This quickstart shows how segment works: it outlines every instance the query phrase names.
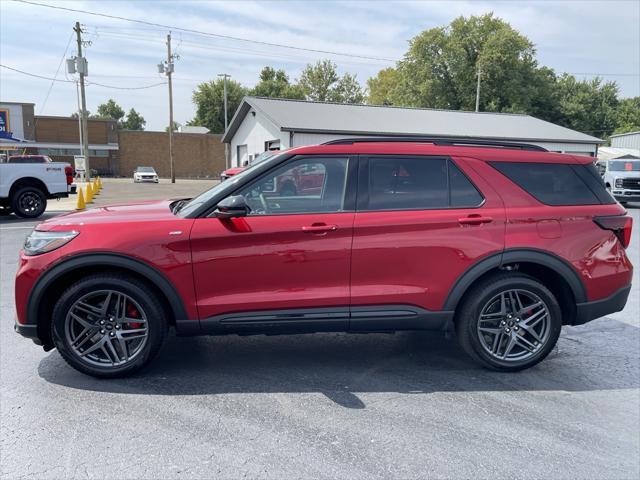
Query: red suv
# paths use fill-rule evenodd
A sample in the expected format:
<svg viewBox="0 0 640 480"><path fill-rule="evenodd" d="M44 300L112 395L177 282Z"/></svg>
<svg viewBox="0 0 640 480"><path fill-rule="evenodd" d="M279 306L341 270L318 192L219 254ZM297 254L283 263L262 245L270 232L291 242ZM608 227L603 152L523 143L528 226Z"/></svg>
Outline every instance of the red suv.
<svg viewBox="0 0 640 480"><path fill-rule="evenodd" d="M157 354L171 326L180 335L219 334L273 334L330 331L369 332L454 328L465 352L488 368L510 371L528 368L545 358L557 341L562 325L578 325L624 308L630 289L633 268L624 252L630 240L632 220L607 191L590 158L552 153L533 145L445 139L404 139L350 139L293 149L265 160L190 200L142 202L101 207L60 216L40 224L25 241L16 278L17 331L48 350L56 347L69 364L82 372L101 377L121 376L139 369ZM292 182L310 180L299 172L312 172L318 188L297 187L279 196L274 188L283 177Z"/></svg>

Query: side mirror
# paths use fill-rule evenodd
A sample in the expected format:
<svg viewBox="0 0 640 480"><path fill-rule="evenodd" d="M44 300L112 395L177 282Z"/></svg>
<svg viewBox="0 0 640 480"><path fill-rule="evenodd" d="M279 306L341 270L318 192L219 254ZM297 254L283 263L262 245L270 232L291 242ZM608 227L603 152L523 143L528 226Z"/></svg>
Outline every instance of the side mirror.
<svg viewBox="0 0 640 480"><path fill-rule="evenodd" d="M248 215L251 211L251 209L248 205L243 195L234 195L226 198L219 202L214 212L214 216L221 219L227 219L237 217L243 217Z"/></svg>

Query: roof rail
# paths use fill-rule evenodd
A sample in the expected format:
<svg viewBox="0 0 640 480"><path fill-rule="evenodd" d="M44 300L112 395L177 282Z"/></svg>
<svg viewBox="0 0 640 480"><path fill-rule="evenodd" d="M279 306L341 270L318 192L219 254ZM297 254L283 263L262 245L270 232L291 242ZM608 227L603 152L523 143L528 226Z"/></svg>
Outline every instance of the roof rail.
<svg viewBox="0 0 640 480"><path fill-rule="evenodd" d="M467 146L493 148L499 148L525 150L547 152L548 150L543 147L537 145L525 143L502 141L487 140L478 138L470 138L407 136L394 136L392 137L362 137L346 138L333 140L323 143L323 145L344 145L356 143L376 143L399 142L424 143L429 143L441 146L454 146L458 145Z"/></svg>

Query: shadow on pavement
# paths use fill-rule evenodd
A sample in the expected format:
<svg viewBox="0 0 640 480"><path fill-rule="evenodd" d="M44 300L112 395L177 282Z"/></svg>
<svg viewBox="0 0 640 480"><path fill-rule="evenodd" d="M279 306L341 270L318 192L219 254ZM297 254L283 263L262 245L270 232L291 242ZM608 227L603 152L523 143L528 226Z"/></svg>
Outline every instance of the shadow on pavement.
<svg viewBox="0 0 640 480"><path fill-rule="evenodd" d="M50 354L39 364L39 375L46 381L71 388L125 394L172 395L204 395L234 393L321 392L340 406L357 409L367 407L355 392L395 392L405 394L428 394L434 392L487 391L538 391L555 390L575 392L596 390L635 389L640 387L637 347L640 342L640 330L636 327L610 319L601 319L581 327L565 327L558 346L546 360L530 370L511 374L492 372L477 366L459 349L453 337L446 338L443 333L407 332L394 334L324 334L285 336L170 338L160 355L147 369L130 378L111 380L98 380L79 373L69 367L55 351Z"/></svg>

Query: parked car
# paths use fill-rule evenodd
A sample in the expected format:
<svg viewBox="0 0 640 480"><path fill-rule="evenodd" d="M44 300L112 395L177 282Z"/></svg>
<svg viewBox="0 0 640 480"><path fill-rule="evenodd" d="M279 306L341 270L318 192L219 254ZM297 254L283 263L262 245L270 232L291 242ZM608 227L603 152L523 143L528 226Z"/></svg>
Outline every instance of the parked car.
<svg viewBox="0 0 640 480"><path fill-rule="evenodd" d="M619 202L624 205L628 202L640 202L640 159L614 159L612 160L601 160L597 162L597 167L604 180L606 187Z"/></svg>
<svg viewBox="0 0 640 480"><path fill-rule="evenodd" d="M45 221L25 241L16 278L17 331L48 350L54 348L77 370L98 377L124 376L138 370L157 354L171 326L180 335L221 334L282 334L330 331L379 332L454 328L463 350L485 367L508 372L531 367L545 358L556 344L562 325L578 325L623 309L631 288L632 266L625 252L631 237L632 219L607 191L590 158L552 153L534 145L473 141L410 139L347 139L316 146L299 147L271 157L190 200L140 202L94 208ZM272 195L279 178L304 179L306 172L321 179L291 195Z"/></svg>
<svg viewBox="0 0 640 480"><path fill-rule="evenodd" d="M241 172L245 170L249 167L257 164L269 158L279 151L267 151L258 155L249 161L247 166L238 167L234 167L227 169L221 173L220 178L221 181L224 181L231 177L236 175Z"/></svg>
<svg viewBox="0 0 640 480"><path fill-rule="evenodd" d="M159 181L158 175L153 167L138 166L134 171L133 175L133 179L134 183L147 182L151 182L158 183Z"/></svg>
<svg viewBox="0 0 640 480"><path fill-rule="evenodd" d="M74 173L72 168L68 163L60 162L48 162L24 163L20 162L0 163L0 206L4 211L3 213L13 212L17 216L25 218L38 218L46 209L48 199L61 198L69 195Z"/></svg>
<svg viewBox="0 0 640 480"><path fill-rule="evenodd" d="M52 159L45 155L15 155L9 157L7 163L51 163Z"/></svg>

